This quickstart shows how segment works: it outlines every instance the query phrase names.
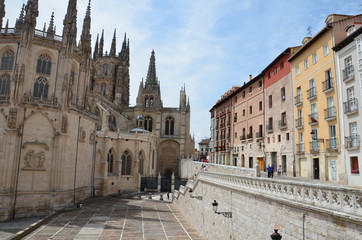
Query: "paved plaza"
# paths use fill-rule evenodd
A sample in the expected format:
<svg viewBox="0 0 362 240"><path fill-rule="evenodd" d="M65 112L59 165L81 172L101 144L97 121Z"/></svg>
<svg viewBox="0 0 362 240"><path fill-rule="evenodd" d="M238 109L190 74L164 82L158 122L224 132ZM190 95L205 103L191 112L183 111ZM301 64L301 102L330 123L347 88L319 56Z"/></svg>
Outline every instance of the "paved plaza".
<svg viewBox="0 0 362 240"><path fill-rule="evenodd" d="M183 217L178 210L173 207L172 203L152 200L147 200L123 199L115 197L105 197L103 198L92 198L85 201L81 209L61 213L50 219L24 238L30 240L57 239L102 240L125 239L134 240L138 239L149 240L161 240L165 239L170 240L202 239L193 227Z"/></svg>

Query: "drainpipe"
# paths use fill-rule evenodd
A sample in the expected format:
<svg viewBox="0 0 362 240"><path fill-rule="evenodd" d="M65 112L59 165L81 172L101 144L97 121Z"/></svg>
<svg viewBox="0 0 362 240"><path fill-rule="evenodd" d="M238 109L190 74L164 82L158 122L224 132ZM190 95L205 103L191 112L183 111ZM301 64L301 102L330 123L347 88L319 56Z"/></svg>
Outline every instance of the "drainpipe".
<svg viewBox="0 0 362 240"><path fill-rule="evenodd" d="M76 151L75 167L74 172L74 179L73 196L73 203L75 206L76 202L76 182L77 166L78 156L79 140L80 124L81 117L79 115L78 126L77 138Z"/></svg>
<svg viewBox="0 0 362 240"><path fill-rule="evenodd" d="M18 148L18 159L16 175L16 179L14 193L13 211L12 215L12 219L15 219L16 205L18 189L19 177L20 171L21 153L22 146L23 142L23 135L24 129L23 129L19 128L19 133L21 130L20 144ZM24 123L26 114L26 107L24 110L23 121L23 123ZM25 125L24 124L21 126L24 128Z"/></svg>

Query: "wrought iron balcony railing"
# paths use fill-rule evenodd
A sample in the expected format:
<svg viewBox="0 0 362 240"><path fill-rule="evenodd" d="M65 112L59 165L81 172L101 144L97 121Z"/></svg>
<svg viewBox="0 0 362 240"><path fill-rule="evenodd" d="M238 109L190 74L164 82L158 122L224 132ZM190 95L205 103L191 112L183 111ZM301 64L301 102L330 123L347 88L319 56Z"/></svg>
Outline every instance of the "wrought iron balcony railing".
<svg viewBox="0 0 362 240"><path fill-rule="evenodd" d="M335 107L332 107L324 109L324 119L328 121L333 120L336 118L336 112Z"/></svg>
<svg viewBox="0 0 362 240"><path fill-rule="evenodd" d="M351 99L350 99L346 102L344 102L344 113L347 115L353 114L358 112L358 100L355 98Z"/></svg>
<svg viewBox="0 0 362 240"><path fill-rule="evenodd" d="M349 150L352 150L359 149L360 145L360 136L358 135L355 135L351 136L345 137L345 148Z"/></svg>
<svg viewBox="0 0 362 240"><path fill-rule="evenodd" d="M312 100L316 98L317 97L316 92L316 87L311 87L311 88L307 90L307 92L308 100Z"/></svg>
<svg viewBox="0 0 362 240"><path fill-rule="evenodd" d="M343 81L347 82L353 79L354 77L354 67L355 66L351 65L347 67L343 70Z"/></svg>

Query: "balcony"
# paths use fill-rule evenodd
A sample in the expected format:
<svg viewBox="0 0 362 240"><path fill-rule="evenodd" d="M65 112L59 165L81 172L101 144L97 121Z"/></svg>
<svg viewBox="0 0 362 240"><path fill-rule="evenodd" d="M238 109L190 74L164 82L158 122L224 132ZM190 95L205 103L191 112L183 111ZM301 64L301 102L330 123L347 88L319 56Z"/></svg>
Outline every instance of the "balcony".
<svg viewBox="0 0 362 240"><path fill-rule="evenodd" d="M348 115L354 114L358 112L358 102L356 98L352 98L354 99L351 99L346 102L344 102L344 112L347 116Z"/></svg>
<svg viewBox="0 0 362 240"><path fill-rule="evenodd" d="M322 139L315 139L317 140L312 140L314 141L310 142L310 153L319 153L320 149L320 142L324 142L324 140Z"/></svg>
<svg viewBox="0 0 362 240"><path fill-rule="evenodd" d="M335 136L334 138L326 139L326 150L329 152L334 152L338 151L338 144L337 139Z"/></svg>
<svg viewBox="0 0 362 240"><path fill-rule="evenodd" d="M354 136L345 137L345 148L348 150L358 150L360 147L360 139L359 135L352 135Z"/></svg>
<svg viewBox="0 0 362 240"><path fill-rule="evenodd" d="M336 112L335 107L332 107L324 109L324 119L327 121L331 121L336 119Z"/></svg>
<svg viewBox="0 0 362 240"><path fill-rule="evenodd" d="M303 120L303 118L301 117L299 118L297 118L296 121L295 125L297 129L300 129L304 127Z"/></svg>
<svg viewBox="0 0 362 240"><path fill-rule="evenodd" d="M246 140L246 134L245 133L241 135L240 138L241 141Z"/></svg>
<svg viewBox="0 0 362 240"><path fill-rule="evenodd" d="M300 155L305 153L304 143L299 143L301 144L296 144L296 152L299 156Z"/></svg>
<svg viewBox="0 0 362 240"><path fill-rule="evenodd" d="M262 138L263 136L263 132L256 132L256 138Z"/></svg>
<svg viewBox="0 0 362 240"><path fill-rule="evenodd" d="M272 124L268 124L266 127L267 133L272 133L273 131L273 125Z"/></svg>
<svg viewBox="0 0 362 240"><path fill-rule="evenodd" d="M10 97L7 95L0 95L0 103L9 103L10 101Z"/></svg>
<svg viewBox="0 0 362 240"><path fill-rule="evenodd" d="M318 124L318 115L317 113L313 113L309 115L308 114L309 123L310 125L314 125Z"/></svg>
<svg viewBox="0 0 362 240"><path fill-rule="evenodd" d="M307 99L311 101L312 100L316 99L317 98L316 91L316 87L311 87L311 88L307 90L307 97L308 95Z"/></svg>
<svg viewBox="0 0 362 240"><path fill-rule="evenodd" d="M254 134L251 133L247 134L247 139L253 139L253 135Z"/></svg>
<svg viewBox="0 0 362 240"><path fill-rule="evenodd" d="M303 101L302 96L302 94L300 94L294 97L295 101L295 106L299 106L302 105L302 99Z"/></svg>
<svg viewBox="0 0 362 240"><path fill-rule="evenodd" d="M323 92L326 94L335 90L334 89L333 79L331 78L327 79L325 80L327 81L322 82L323 88Z"/></svg>
<svg viewBox="0 0 362 240"><path fill-rule="evenodd" d="M343 80L344 82L348 82L354 79L354 66L352 65L350 66L349 66L343 70Z"/></svg>
<svg viewBox="0 0 362 240"><path fill-rule="evenodd" d="M279 120L279 128L280 130L284 130L287 129L287 124L286 119L282 120Z"/></svg>

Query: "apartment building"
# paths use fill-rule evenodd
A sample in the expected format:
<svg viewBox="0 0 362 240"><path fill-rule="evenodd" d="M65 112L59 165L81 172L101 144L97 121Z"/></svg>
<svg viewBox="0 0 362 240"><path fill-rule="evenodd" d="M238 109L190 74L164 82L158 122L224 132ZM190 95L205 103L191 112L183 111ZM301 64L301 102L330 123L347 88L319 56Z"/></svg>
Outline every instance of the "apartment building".
<svg viewBox="0 0 362 240"><path fill-rule="evenodd" d="M293 89L295 96L295 102L294 113L295 117L296 161L296 171L298 176L316 179L341 182L346 182L345 166L342 154L341 156L339 117L338 114L338 99L336 85L334 57L334 53L331 48L340 42L345 38L345 29L351 22L362 21L362 15L352 16L332 14L328 16L325 22L325 27L313 37L308 37L304 38L302 47L289 59L292 69Z"/></svg>
<svg viewBox="0 0 362 240"><path fill-rule="evenodd" d="M233 160L233 165L236 166L254 168L256 164L259 164L262 171L265 170L265 160L263 136L264 136L264 110L263 75L260 74L254 78L250 75L248 81L234 93L233 100L233 147L232 152Z"/></svg>
<svg viewBox="0 0 362 240"><path fill-rule="evenodd" d="M264 149L267 162L265 163L273 165L276 170L280 165L283 173L291 176L295 175L294 146L294 136L293 97L292 78L290 68L290 64L287 60L301 47L294 47L292 48L287 48L281 53L262 71L264 75L264 96L265 102L264 106L265 112L265 126Z"/></svg>
<svg viewBox="0 0 362 240"><path fill-rule="evenodd" d="M362 177L360 174L360 167L362 163L362 153L360 143L360 134L362 130L361 100L362 100L362 26L361 22L353 23L347 26L345 33L346 38L334 47L336 62L337 66L336 67L337 85L340 98L339 107L339 113L341 125L341 143L343 158L345 162L346 172L349 185L360 185L362 181Z"/></svg>

